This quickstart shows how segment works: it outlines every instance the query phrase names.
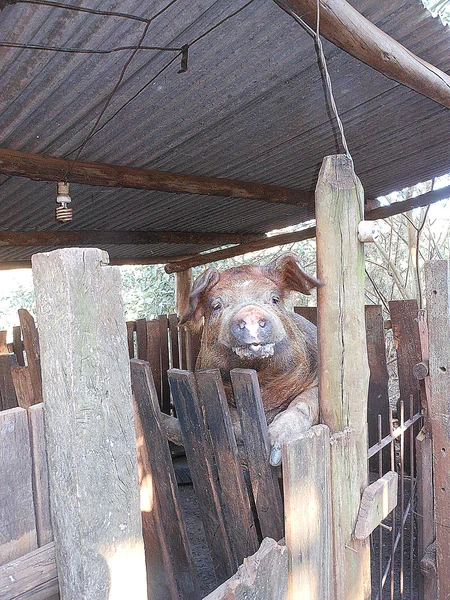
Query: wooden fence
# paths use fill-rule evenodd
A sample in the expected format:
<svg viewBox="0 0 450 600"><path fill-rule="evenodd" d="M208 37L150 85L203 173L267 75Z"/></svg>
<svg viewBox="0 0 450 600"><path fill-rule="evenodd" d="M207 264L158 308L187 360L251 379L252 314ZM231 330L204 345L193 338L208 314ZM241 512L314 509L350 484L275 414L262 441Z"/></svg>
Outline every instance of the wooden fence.
<svg viewBox="0 0 450 600"><path fill-rule="evenodd" d="M246 447L238 449L233 433L222 383L217 371L201 372L195 378L192 373L199 346L199 337L178 329L176 315L163 315L151 321L139 320L127 324L131 366L141 490L142 514L149 593L152 600L199 599L201 594L178 496L176 479L160 413L176 414L182 429L183 441L191 476L201 509L201 515L218 585L232 576L245 557L255 553L264 537L280 540L284 535L283 508L277 476L268 466L268 439L257 379L252 371L236 370L231 375L238 410L246 432ZM39 359L39 343L33 319L26 311L20 311L21 329L14 332L13 352L0 355L0 394L2 411L0 415L0 511L2 524L0 544L0 600L57 598L57 579L50 521L47 464L43 428L43 411ZM412 300L390 303L390 320L384 320L380 306L366 306L367 343L370 369L369 402L369 437L372 448L392 432L394 425L385 419L380 429L378 414L389 415L388 373L385 349L385 333L392 329L396 347L400 396L406 415L414 414L425 401L424 381L412 376L422 358L417 305ZM419 458L421 469L419 502L430 504L425 461L432 459L422 453ZM419 559L428 549L431 510L427 522L421 521L419 528L422 538ZM299 307L296 311L315 323L315 309ZM404 460L414 455L406 446L414 437L405 435ZM241 460L247 463L249 481L244 481ZM382 458L385 465L379 475L391 469L391 460ZM373 452L372 465L378 471L380 460ZM414 462L404 469L413 469Z"/></svg>

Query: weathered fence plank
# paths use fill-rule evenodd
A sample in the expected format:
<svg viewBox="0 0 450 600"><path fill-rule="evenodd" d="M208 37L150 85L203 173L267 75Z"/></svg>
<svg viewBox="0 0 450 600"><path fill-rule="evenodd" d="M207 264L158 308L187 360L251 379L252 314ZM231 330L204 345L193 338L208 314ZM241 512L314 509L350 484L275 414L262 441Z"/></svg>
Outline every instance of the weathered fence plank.
<svg viewBox="0 0 450 600"><path fill-rule="evenodd" d="M134 341L134 333L136 330L136 322L134 321L128 321L127 323L126 321L127 333L127 338L128 346L129 358L133 360L135 352Z"/></svg>
<svg viewBox="0 0 450 600"><path fill-rule="evenodd" d="M224 512L220 500L217 476L214 469L212 446L209 434L204 422L201 403L198 397L194 375L190 372L171 369L169 373L169 381L173 399L182 431L183 443L188 461L192 480L201 510L201 515L209 548L212 556L214 568L218 582L222 583L235 572L238 566L233 554L226 528Z"/></svg>
<svg viewBox="0 0 450 600"><path fill-rule="evenodd" d="M386 357L384 323L381 305L365 305L365 318L368 362L369 366L368 411L367 417L368 427L368 442L370 447L378 441L378 415L382 415L381 432L382 437L389 434L389 376ZM378 457L374 457L370 462L371 470L378 471ZM383 469L389 468L389 457L388 453L383 453Z"/></svg>
<svg viewBox="0 0 450 600"><path fill-rule="evenodd" d="M13 351L16 356L17 360L19 366L25 366L24 355L24 347L22 337L22 333L20 325L13 327Z"/></svg>
<svg viewBox="0 0 450 600"><path fill-rule="evenodd" d="M17 366L17 361L15 355L11 354L0 354L0 410L7 410L18 406L18 402L12 376L12 369Z"/></svg>
<svg viewBox="0 0 450 600"><path fill-rule="evenodd" d="M413 375L414 366L421 361L421 350L418 320L419 311L417 300L403 300L399 301L389 301L389 308L397 356L397 362L400 396L399 401L403 401L405 415L416 414L420 408L419 382ZM410 437L405 435L404 444L404 467L406 472L410 472ZM415 437L420 428L418 424L414 427ZM412 397L412 413L409 412ZM398 415L401 410L398 406Z"/></svg>
<svg viewBox="0 0 450 600"><path fill-rule="evenodd" d="M316 425L295 441L285 445L283 449L284 491L286 536L286 543L289 549L289 600L295 600L302 598L302 594L310 600L322 600L331 598L332 590L332 560L331 543L332 539L331 522L331 500L330 439L328 426Z"/></svg>
<svg viewBox="0 0 450 600"><path fill-rule="evenodd" d="M171 368L178 369L180 368L179 345L178 320L177 314L169 314L168 317L169 334L170 344Z"/></svg>
<svg viewBox="0 0 450 600"><path fill-rule="evenodd" d="M354 535L358 539L366 539L381 522L397 506L398 474L394 471L390 471L369 486L365 489L362 498Z"/></svg>
<svg viewBox="0 0 450 600"><path fill-rule="evenodd" d="M34 511L32 487L32 467L27 415L26 410L19 408L15 408L0 412L0 560L0 565L9 562L37 548L36 522Z"/></svg>
<svg viewBox="0 0 450 600"><path fill-rule="evenodd" d="M352 536L358 513L361 495L367 484L367 406L369 375L365 329L364 296L364 258L363 245L358 240L358 225L363 217L363 190L354 173L351 161L344 155L324 157L316 188L317 277L326 284L318 289L319 398L322 420L335 435L332 445L332 495L333 511L335 600L360 600L370 598L370 550L368 541L353 540ZM352 431L343 433L349 427Z"/></svg>
<svg viewBox="0 0 450 600"><path fill-rule="evenodd" d="M8 331L6 330L1 330L0 333L0 354L7 354L9 353L7 341L7 337Z"/></svg>
<svg viewBox="0 0 450 600"><path fill-rule="evenodd" d="M437 575L438 589L438 600L447 600L450 596L450 489L450 412L449 408L450 388L450 261L440 260L426 263L425 268L429 342L429 370L431 394L430 412L433 440L434 491L435 509Z"/></svg>
<svg viewBox="0 0 450 600"><path fill-rule="evenodd" d="M200 598L199 585L179 500L175 474L167 441L159 421L159 403L149 365L145 362L133 360L131 364L132 382L134 398L138 453L140 465L141 491L141 509L143 513L144 543L145 541L149 596L150 600L162 600L178 598L176 584L177 580L181 599L196 600ZM142 506L144 492L147 498L147 510ZM145 484L150 489L144 490Z"/></svg>
<svg viewBox="0 0 450 600"><path fill-rule="evenodd" d="M71 248L33 256L32 262L40 340L52 516L59 583L63 599L92 600L121 600L125 597L141 600L147 599L145 561L139 500L138 474L126 326L124 318L119 268L106 266L109 257L100 250ZM64 340L64 353L60 350Z"/></svg>
<svg viewBox="0 0 450 600"><path fill-rule="evenodd" d="M169 362L169 344L168 333L169 324L167 315L159 315L158 317L160 332L160 347L161 381L161 410L166 414L170 414L170 390L167 372L170 367Z"/></svg>
<svg viewBox="0 0 450 600"><path fill-rule="evenodd" d="M146 319L137 319L136 322L136 333L137 355L137 359L148 361L147 348L147 323Z"/></svg>
<svg viewBox="0 0 450 600"><path fill-rule="evenodd" d="M257 532L252 514L247 488L244 479L243 472L229 411L225 392L219 370L200 371L196 373L200 396L211 436L227 523L227 529L232 547L238 564L242 564L244 559L257 551L259 545Z"/></svg>
<svg viewBox="0 0 450 600"><path fill-rule="evenodd" d="M159 399L160 407L162 406L162 397L161 393L162 383L161 356L161 334L159 321L158 319L155 319L147 321L147 356L144 360L148 361L150 365L157 394Z"/></svg>
<svg viewBox="0 0 450 600"><path fill-rule="evenodd" d="M49 543L22 556L0 567L0 600L55 600L59 599L58 590L58 584L54 543Z"/></svg>
<svg viewBox="0 0 450 600"><path fill-rule="evenodd" d="M244 369L232 369L231 375L234 397L244 435L244 445L252 489L259 521L262 537L270 537L278 541L284 536L283 508L277 472L269 463L270 452L268 431L256 371Z"/></svg>
<svg viewBox="0 0 450 600"><path fill-rule="evenodd" d="M31 374L29 367L24 367L17 366L11 368L11 375L17 399L17 402L19 406L26 409L33 405L37 402L39 394L36 397Z"/></svg>
<svg viewBox="0 0 450 600"><path fill-rule="evenodd" d="M44 406L41 402L40 404L29 407L28 414L33 469L32 477L36 522L38 546L44 546L53 540L53 532L51 520L50 509L49 479L47 459L47 454L44 425Z"/></svg>
<svg viewBox="0 0 450 600"><path fill-rule="evenodd" d="M40 358L40 349L39 338L34 319L30 313L25 309L18 309L18 315L22 333L24 349L26 354L27 366L29 370L35 403L42 403L42 384Z"/></svg>

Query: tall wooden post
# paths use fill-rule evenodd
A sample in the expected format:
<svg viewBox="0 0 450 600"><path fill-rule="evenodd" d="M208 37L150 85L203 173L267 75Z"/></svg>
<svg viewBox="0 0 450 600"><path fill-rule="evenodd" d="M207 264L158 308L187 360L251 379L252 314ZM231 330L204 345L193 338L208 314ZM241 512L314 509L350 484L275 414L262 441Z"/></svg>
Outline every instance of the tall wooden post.
<svg viewBox="0 0 450 600"><path fill-rule="evenodd" d="M334 548L334 600L361 600L370 598L370 553L368 541L359 541L352 538L358 513L362 491L367 485L367 404L369 376L365 330L364 297L364 257L363 246L358 240L358 224L362 218L363 190L353 171L349 159L343 155L325 157L320 171L316 189L317 275L325 284L318 292L319 395L322 423L328 425L332 434L331 441L331 475Z"/></svg>
<svg viewBox="0 0 450 600"><path fill-rule="evenodd" d="M109 257L100 250L73 248L35 255L32 260L40 343L52 517L61 600L121 600L128 597L139 600L147 599L145 561L142 534L136 449L126 328L122 305L119 268L106 266Z"/></svg>
<svg viewBox="0 0 450 600"><path fill-rule="evenodd" d="M430 411L430 418L432 434L433 452L434 500L435 506L437 579L438 600L448 599L450 595L450 513L449 509L450 501L450 336L450 261L442 260L427 263L425 267L429 343Z"/></svg>
<svg viewBox="0 0 450 600"><path fill-rule="evenodd" d="M187 311L189 304L189 295L191 290L192 282L192 269L188 269L185 271L177 272L175 275L175 284L176 306L176 312L179 317L183 316Z"/></svg>

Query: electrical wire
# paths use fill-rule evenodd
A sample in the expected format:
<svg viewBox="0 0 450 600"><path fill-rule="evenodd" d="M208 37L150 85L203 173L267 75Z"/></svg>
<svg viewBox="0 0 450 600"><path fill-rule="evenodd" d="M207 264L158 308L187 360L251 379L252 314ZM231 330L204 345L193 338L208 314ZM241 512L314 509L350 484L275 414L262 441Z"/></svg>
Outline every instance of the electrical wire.
<svg viewBox="0 0 450 600"><path fill-rule="evenodd" d="M137 46L125 46L108 49L87 49L67 47L46 46L33 44L9 42L0 42L0 47L18 48L23 49L48 51L65 53L84 54L109 54L122 51L131 50L135 50ZM179 52L183 49L181 48L150 46L141 46L137 49L142 50L165 51L172 52Z"/></svg>
<svg viewBox="0 0 450 600"><path fill-rule="evenodd" d="M182 69L178 72L184 72L187 68L183 69L183 54L187 59L187 52L190 48L208 35L216 29L238 14L255 1L253 0L249 0L247 3L235 11L225 17L189 43L180 48L180 53L177 55L170 61L153 77L145 84L129 99L106 120L100 127L93 130L90 133L83 143L84 145L107 126L117 115L137 97L150 85L181 55L182 57ZM66 155L67 156L75 152L81 148L81 144Z"/></svg>
<svg viewBox="0 0 450 600"><path fill-rule="evenodd" d="M147 33L151 23L179 0L171 0L164 8L159 11L150 19L146 23L145 27L137 44L123 67L118 80L108 96L104 105L101 111L89 133L78 149L75 158L71 163L68 170L66 179L69 180L71 170L76 162L79 158L85 146L96 130L102 118L124 78L126 72L131 62L138 51Z"/></svg>

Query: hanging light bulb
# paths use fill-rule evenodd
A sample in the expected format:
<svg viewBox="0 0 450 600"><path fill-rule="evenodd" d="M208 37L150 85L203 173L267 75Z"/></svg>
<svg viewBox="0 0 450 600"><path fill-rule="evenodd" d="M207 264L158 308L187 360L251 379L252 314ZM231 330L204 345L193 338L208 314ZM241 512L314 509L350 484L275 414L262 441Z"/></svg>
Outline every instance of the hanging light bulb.
<svg viewBox="0 0 450 600"><path fill-rule="evenodd" d="M56 209L56 219L63 223L68 222L72 220L72 208L69 207L71 200L69 193L69 182L58 182L57 187L57 193L58 193L56 201L58 205Z"/></svg>

